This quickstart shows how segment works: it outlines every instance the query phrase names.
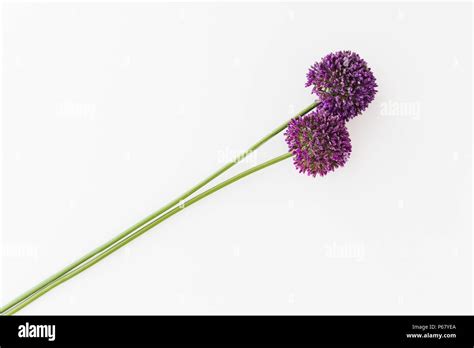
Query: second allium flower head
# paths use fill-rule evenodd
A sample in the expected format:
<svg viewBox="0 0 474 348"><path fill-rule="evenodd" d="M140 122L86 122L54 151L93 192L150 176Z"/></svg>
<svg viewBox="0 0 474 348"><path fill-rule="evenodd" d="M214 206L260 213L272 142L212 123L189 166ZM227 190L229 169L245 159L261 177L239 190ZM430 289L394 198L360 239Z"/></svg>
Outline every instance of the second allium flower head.
<svg viewBox="0 0 474 348"><path fill-rule="evenodd" d="M344 165L349 157L351 150L351 144L349 134L345 124L336 116L330 114L326 111L322 109L317 109L306 116L291 120L286 131L286 141L293 156L294 163L299 172L305 173L314 177L318 174L322 176L335 169Z"/></svg>
<svg viewBox="0 0 474 348"><path fill-rule="evenodd" d="M376 79L367 64L358 54L348 51L340 51L326 56L319 63L315 63L308 72L306 86L312 86L312 92L319 97L320 103L316 110L302 117L294 119L289 123L285 136L296 168L301 172L313 176L319 175L323 176L346 163L352 150L349 134L345 122L361 113L373 100L376 93Z"/></svg>

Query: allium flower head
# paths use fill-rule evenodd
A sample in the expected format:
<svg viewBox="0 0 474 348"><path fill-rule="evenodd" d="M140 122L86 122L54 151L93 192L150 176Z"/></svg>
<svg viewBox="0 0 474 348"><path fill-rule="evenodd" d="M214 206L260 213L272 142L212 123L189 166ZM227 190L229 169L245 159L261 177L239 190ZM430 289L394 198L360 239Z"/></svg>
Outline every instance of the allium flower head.
<svg viewBox="0 0 474 348"><path fill-rule="evenodd" d="M317 109L303 117L296 118L291 120L285 133L286 141L293 156L294 165L298 169L300 173L305 173L314 177L317 175L323 176L338 167L342 167L349 157L352 149L349 134L344 121L322 109Z"/></svg>
<svg viewBox="0 0 474 348"><path fill-rule="evenodd" d="M320 62L313 65L307 74L307 78L306 87L312 86L312 92L318 96L321 102L319 107L324 109L334 115L338 115L346 121L356 116L366 109L369 104L374 98L377 86L375 77L365 61L357 54L350 51L341 51L325 56Z"/></svg>

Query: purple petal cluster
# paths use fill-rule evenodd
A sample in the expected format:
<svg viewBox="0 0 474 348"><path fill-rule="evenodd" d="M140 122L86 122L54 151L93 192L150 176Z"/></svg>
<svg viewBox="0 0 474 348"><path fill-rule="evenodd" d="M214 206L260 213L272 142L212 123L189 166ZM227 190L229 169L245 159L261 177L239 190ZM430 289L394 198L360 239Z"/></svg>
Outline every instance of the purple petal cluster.
<svg viewBox="0 0 474 348"><path fill-rule="evenodd" d="M349 51L340 51L338 52L329 54L323 58L320 62L313 65L307 74L307 80L306 87L312 86L312 92L318 96L321 102L320 107L333 115L337 115L346 121L356 116L366 109L369 104L374 98L377 86L375 77L365 61L356 53Z"/></svg>
<svg viewBox="0 0 474 348"><path fill-rule="evenodd" d="M342 167L349 158L351 151L351 145L349 133L344 123L340 118L329 113L325 110L319 108L303 117L296 118L291 120L285 133L286 141L293 156L294 164L300 173L305 173L314 177L317 175L323 176L338 167Z"/></svg>

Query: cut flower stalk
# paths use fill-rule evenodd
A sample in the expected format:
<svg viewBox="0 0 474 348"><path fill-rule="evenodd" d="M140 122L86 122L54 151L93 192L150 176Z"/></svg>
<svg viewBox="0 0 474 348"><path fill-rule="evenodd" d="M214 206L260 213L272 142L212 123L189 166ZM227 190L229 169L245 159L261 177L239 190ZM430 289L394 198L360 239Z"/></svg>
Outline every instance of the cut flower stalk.
<svg viewBox="0 0 474 348"><path fill-rule="evenodd" d="M5 311L4 315L12 315L46 293L62 283L84 271L115 251L119 249L149 230L179 212L215 192L253 173L292 157L292 153L289 152L274 158L261 164L244 171L187 200L151 222L145 226L132 233L119 242L90 259L79 266L60 277L52 281L20 302Z"/></svg>
<svg viewBox="0 0 474 348"><path fill-rule="evenodd" d="M256 143L243 153L200 182L196 185L157 211L148 216L115 237L85 255L58 272L43 281L34 287L13 300L0 309L0 314L8 314L11 309L46 286L65 275L79 266L112 246L136 231L150 223L167 211L177 205L210 182L231 168L268 141L276 135L280 133L287 127L289 122L293 119L303 116L318 106L319 101L315 101L305 108L296 114L293 118L279 126Z"/></svg>

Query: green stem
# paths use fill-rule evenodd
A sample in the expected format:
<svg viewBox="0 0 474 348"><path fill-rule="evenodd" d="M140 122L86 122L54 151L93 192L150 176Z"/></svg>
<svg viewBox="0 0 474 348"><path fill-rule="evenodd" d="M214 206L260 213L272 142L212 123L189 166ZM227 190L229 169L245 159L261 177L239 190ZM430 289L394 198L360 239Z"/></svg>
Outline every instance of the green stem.
<svg viewBox="0 0 474 348"><path fill-rule="evenodd" d="M286 153L261 164L244 171L224 181L184 202L142 228L128 236L121 241L80 266L59 278L53 281L21 302L14 306L4 313L6 315L12 315L46 293L62 283L84 271L115 251L119 249L155 226L159 224L175 214L217 191L253 173L291 157L292 153Z"/></svg>
<svg viewBox="0 0 474 348"><path fill-rule="evenodd" d="M4 313L9 309L33 294L51 282L57 279L78 266L132 233L139 228L147 224L197 191L211 181L216 178L229 169L287 127L289 120L278 127L252 146L246 151L227 164L169 203L157 211L143 219L134 225L107 242L101 245L66 267L43 281L37 285L13 300L0 309L0 313ZM316 101L295 115L294 118L299 117L304 115L316 107L320 103Z"/></svg>

